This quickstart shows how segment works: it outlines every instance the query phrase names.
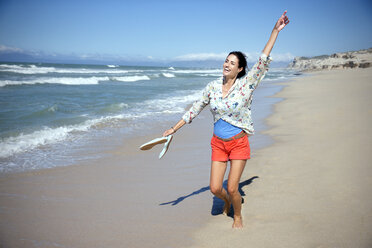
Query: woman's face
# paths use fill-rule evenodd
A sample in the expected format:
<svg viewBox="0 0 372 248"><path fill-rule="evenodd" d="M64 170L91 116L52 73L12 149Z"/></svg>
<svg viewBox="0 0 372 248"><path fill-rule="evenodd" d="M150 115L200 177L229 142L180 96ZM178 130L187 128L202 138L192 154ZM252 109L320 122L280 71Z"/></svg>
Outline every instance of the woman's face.
<svg viewBox="0 0 372 248"><path fill-rule="evenodd" d="M223 65L223 76L227 78L236 78L239 72L243 70L243 67L239 68L239 61L237 57L235 55L231 54L226 58L226 59Z"/></svg>

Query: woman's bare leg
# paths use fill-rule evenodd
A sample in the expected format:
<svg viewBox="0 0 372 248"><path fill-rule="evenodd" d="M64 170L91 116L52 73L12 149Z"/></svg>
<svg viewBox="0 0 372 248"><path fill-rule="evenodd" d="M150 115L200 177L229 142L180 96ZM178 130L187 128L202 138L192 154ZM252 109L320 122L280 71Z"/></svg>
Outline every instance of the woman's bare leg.
<svg viewBox="0 0 372 248"><path fill-rule="evenodd" d="M234 210L234 222L232 227L235 228L242 228L243 226L241 212L241 196L239 192L239 184L242 173L245 167L246 161L247 160L231 160L231 166L228 178L228 183L227 187L229 196L231 200Z"/></svg>
<svg viewBox="0 0 372 248"><path fill-rule="evenodd" d="M227 166L227 162L217 161L212 161L211 165L210 184L210 191L216 196L224 201L225 203L223 211L223 214L228 214L230 210L231 201L226 191L223 187L223 181Z"/></svg>

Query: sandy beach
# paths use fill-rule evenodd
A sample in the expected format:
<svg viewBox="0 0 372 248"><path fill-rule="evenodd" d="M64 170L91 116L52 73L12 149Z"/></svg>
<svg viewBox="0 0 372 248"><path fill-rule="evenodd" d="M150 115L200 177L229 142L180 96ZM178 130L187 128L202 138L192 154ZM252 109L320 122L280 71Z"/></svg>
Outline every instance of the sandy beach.
<svg viewBox="0 0 372 248"><path fill-rule="evenodd" d="M372 114L370 93L372 89L372 69L354 69L317 72L285 83L286 88L274 96L285 99L274 106L274 113L266 121L270 129L263 132L275 140L274 144L262 149L252 151L252 157L248 162L241 181L241 191L245 200L243 207L243 219L245 227L241 230L232 230L232 218L221 215L221 202L213 197L209 191L210 140L213 125L210 112L205 110L189 125L177 132L168 152L162 160L157 159L161 146L146 152L138 150L139 146L158 135L144 135L129 141L119 149L108 151L106 158L76 165L21 173L5 174L0 177L0 247L244 247L372 247L372 241L372 167L372 138L369 128L372 124ZM160 134L169 127L167 123L151 127Z"/></svg>
<svg viewBox="0 0 372 248"><path fill-rule="evenodd" d="M222 216L215 217L202 229L194 233L196 245L192 247L267 247L372 247L372 196L370 192L372 188L372 170L371 166L372 156L372 136L370 130L372 123L372 114L370 93L372 89L372 69L359 69L355 70L341 70L318 72L306 77L286 83L287 87L276 96L286 99L275 106L275 114L266 120L272 129L264 131L276 140L275 144L255 152L255 157L248 162L243 178L255 178L250 185L242 188L246 195L243 213L245 226L242 231L230 230L232 220Z"/></svg>

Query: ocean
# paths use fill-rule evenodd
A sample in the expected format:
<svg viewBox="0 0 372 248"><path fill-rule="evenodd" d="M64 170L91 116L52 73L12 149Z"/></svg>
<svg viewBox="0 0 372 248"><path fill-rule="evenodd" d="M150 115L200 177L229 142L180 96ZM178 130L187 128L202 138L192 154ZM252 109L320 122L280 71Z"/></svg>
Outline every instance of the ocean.
<svg viewBox="0 0 372 248"><path fill-rule="evenodd" d="M99 158L107 155L104 151L120 146L127 138L154 132L151 128L153 123L177 122L185 112L185 108L199 97L202 90L206 84L222 75L222 70L218 68L143 67L139 66L61 64L31 63L0 63L0 173L18 172L72 165L82 161ZM256 132L265 127L263 120L268 114L271 107L278 99L266 98L280 90L278 83L300 75L297 71L280 68L272 68L254 94L253 118ZM158 130L160 135L165 130ZM261 144L265 143L262 137Z"/></svg>

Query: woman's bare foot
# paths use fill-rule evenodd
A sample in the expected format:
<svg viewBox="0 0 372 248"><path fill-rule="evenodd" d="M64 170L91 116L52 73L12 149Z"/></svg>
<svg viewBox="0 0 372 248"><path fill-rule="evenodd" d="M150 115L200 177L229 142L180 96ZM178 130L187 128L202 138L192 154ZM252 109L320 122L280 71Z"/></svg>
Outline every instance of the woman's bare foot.
<svg viewBox="0 0 372 248"><path fill-rule="evenodd" d="M243 228L242 217L240 216L234 216L234 221L232 227L232 228L236 229L240 229Z"/></svg>

